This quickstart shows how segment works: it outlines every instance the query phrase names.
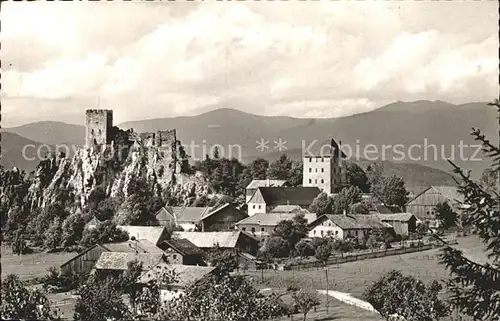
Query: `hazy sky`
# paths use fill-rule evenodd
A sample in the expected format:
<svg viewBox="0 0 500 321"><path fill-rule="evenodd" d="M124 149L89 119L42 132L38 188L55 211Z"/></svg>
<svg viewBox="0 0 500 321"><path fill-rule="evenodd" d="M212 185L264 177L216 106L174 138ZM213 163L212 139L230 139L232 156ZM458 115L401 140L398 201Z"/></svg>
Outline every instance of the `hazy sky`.
<svg viewBox="0 0 500 321"><path fill-rule="evenodd" d="M83 123L85 109L99 107L115 109L115 123L131 120L197 114L219 107L235 108L257 114L305 117L336 117L366 111L396 100L408 101L421 99L444 100L452 102L489 101L498 96L498 74L497 5L496 1L436 2L357 2L322 1L318 2L211 2L197 3L175 2L147 3L102 2L86 3L30 3L8 2L2 4L2 126L7 127L40 120L59 120L74 123Z"/></svg>

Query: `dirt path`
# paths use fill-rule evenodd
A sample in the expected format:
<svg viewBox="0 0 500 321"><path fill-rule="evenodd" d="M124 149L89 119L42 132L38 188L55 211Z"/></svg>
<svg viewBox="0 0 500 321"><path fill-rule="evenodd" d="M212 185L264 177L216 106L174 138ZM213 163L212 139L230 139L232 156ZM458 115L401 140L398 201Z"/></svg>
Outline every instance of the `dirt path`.
<svg viewBox="0 0 500 321"><path fill-rule="evenodd" d="M378 313L373 307L370 303L361 300L351 296L351 294L337 291L329 290L328 291L324 290L317 290L319 294L327 295L331 296L338 300L347 304L352 305L365 310L373 312Z"/></svg>

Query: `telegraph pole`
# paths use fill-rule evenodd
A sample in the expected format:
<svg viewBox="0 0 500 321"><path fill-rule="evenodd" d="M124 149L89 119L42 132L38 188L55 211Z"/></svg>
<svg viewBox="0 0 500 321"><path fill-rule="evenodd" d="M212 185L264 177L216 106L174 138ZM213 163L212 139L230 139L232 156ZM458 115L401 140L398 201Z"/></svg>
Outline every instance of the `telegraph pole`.
<svg viewBox="0 0 500 321"><path fill-rule="evenodd" d="M326 311L328 315L329 309L329 295L328 278L328 269L329 268L325 267L326 281Z"/></svg>

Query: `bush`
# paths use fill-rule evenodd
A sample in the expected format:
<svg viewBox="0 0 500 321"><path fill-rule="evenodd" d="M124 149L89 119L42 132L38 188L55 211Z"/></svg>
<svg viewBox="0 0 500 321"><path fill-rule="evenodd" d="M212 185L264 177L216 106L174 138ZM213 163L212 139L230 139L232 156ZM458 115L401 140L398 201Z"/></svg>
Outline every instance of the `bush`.
<svg viewBox="0 0 500 321"><path fill-rule="evenodd" d="M86 281L89 275L86 273L77 274L75 273L63 274L65 275L60 274L58 268L52 267L48 269L48 274L41 279L42 286L45 290L56 293L61 292L67 292L76 289Z"/></svg>

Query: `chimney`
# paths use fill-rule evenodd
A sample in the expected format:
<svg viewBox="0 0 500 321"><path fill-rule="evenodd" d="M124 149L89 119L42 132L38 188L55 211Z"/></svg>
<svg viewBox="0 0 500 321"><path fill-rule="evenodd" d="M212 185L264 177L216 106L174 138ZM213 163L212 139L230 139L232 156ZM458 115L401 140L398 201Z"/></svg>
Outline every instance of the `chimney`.
<svg viewBox="0 0 500 321"><path fill-rule="evenodd" d="M288 199L287 201L287 205L290 205L290 201Z"/></svg>
<svg viewBox="0 0 500 321"><path fill-rule="evenodd" d="M342 215L347 216L346 210L344 208L343 213L344 214Z"/></svg>
<svg viewBox="0 0 500 321"><path fill-rule="evenodd" d="M270 187L270 180L268 177L266 181L266 186L269 187Z"/></svg>

